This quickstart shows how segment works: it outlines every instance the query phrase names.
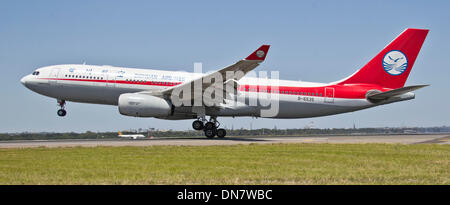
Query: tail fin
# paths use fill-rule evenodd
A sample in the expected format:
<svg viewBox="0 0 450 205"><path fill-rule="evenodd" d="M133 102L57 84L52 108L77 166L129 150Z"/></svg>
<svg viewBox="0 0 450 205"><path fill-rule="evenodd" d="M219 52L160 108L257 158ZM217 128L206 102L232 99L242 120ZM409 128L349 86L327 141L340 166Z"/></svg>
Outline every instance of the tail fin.
<svg viewBox="0 0 450 205"><path fill-rule="evenodd" d="M415 61L429 30L408 28L403 32L362 68L349 77L337 83L341 85L346 84L376 84L388 88L394 89L403 87L406 81Z"/></svg>

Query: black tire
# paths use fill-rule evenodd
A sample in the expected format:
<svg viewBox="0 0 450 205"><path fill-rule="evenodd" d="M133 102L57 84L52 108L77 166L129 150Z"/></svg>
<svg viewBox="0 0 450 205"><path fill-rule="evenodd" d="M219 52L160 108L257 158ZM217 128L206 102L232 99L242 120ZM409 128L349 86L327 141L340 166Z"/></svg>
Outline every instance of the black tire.
<svg viewBox="0 0 450 205"><path fill-rule="evenodd" d="M216 135L217 133L218 138L224 138L226 135L226 130L224 129L218 129Z"/></svg>
<svg viewBox="0 0 450 205"><path fill-rule="evenodd" d="M211 122L207 122L204 127L205 130L212 129L216 129L215 123Z"/></svg>
<svg viewBox="0 0 450 205"><path fill-rule="evenodd" d="M204 126L203 122L199 120L197 120L193 122L192 125L193 129L196 130L202 130Z"/></svg>
<svg viewBox="0 0 450 205"><path fill-rule="evenodd" d="M204 132L206 137L210 139L214 138L214 135L215 137L217 131L215 130L217 129L205 129Z"/></svg>
<svg viewBox="0 0 450 205"><path fill-rule="evenodd" d="M61 117L64 117L66 115L66 111L64 109L60 109L57 111L57 115Z"/></svg>

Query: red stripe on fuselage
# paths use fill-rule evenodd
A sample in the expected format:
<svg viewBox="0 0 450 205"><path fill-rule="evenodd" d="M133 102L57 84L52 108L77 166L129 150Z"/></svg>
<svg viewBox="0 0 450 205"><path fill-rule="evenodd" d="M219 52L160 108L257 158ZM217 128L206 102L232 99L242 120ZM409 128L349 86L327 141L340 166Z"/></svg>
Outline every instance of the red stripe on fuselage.
<svg viewBox="0 0 450 205"><path fill-rule="evenodd" d="M300 87L288 86L254 85L240 85L239 91L250 92L256 92L275 93L287 95L297 95L304 96L321 97L325 97L325 88L334 90L333 92L334 96L326 96L329 97L339 98L354 99L365 99L367 91L372 90L378 90L382 92L388 91L392 89L384 88L380 87L382 86L367 84L352 84L350 85L332 85L317 87ZM57 78L41 78L39 79L54 80L74 81L85 82L112 83L119 84L141 85L158 86L165 86L170 87L178 85L183 82L147 81L135 80L128 81L124 80L117 80L85 79Z"/></svg>

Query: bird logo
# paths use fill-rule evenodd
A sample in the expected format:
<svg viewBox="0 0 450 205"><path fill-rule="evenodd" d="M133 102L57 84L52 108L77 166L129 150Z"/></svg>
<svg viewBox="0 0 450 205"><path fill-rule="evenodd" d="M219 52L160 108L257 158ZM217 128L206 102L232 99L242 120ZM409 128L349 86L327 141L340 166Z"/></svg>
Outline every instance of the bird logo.
<svg viewBox="0 0 450 205"><path fill-rule="evenodd" d="M261 58L264 57L265 53L263 50L258 50L256 53L257 57Z"/></svg>
<svg viewBox="0 0 450 205"><path fill-rule="evenodd" d="M398 50L393 50L391 51L390 51L384 56L382 64L384 69L388 74L393 75L399 75L406 71L406 70L408 66L408 61L406 55L402 52Z"/></svg>

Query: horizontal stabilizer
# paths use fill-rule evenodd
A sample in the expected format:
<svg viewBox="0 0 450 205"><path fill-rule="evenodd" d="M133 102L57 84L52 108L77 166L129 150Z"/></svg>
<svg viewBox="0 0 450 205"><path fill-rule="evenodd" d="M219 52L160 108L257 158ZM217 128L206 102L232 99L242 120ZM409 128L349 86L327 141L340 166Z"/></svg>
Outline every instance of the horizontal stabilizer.
<svg viewBox="0 0 450 205"><path fill-rule="evenodd" d="M400 95L416 90L430 85L415 85L413 86L408 86L392 90L380 93L373 94L366 97L370 100L383 100L392 97Z"/></svg>

